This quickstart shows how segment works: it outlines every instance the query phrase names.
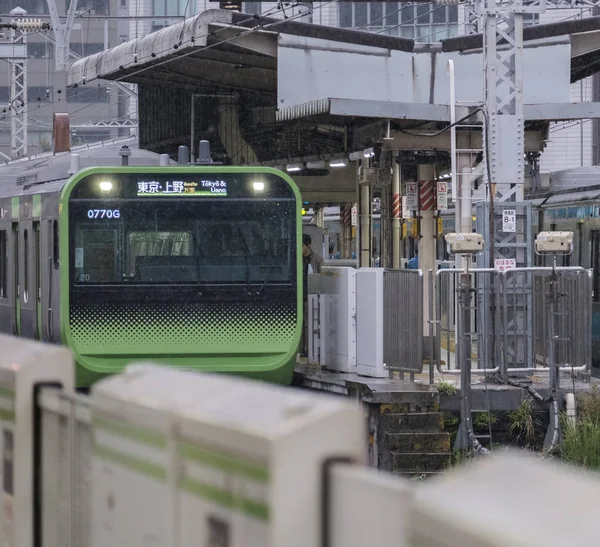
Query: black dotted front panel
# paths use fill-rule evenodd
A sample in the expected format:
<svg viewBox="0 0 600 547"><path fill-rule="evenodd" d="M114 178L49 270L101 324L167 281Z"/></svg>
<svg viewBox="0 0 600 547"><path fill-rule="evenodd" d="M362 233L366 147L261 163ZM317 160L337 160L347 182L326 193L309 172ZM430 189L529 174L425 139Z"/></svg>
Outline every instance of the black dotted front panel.
<svg viewBox="0 0 600 547"><path fill-rule="evenodd" d="M294 339L297 305L288 303L265 303L251 302L229 303L165 303L151 304L140 303L122 304L75 304L71 306L70 317L71 332L76 351L86 355L118 354L121 350L126 354L198 354L214 352L223 353L288 352Z"/></svg>

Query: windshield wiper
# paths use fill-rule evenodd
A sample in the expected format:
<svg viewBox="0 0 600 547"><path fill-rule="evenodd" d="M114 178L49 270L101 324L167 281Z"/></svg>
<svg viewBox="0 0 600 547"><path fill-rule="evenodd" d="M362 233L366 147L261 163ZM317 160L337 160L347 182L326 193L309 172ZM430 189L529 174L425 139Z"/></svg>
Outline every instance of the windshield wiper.
<svg viewBox="0 0 600 547"><path fill-rule="evenodd" d="M276 265L272 265L270 269L267 276L264 280L260 287L255 293L256 296L260 296L262 293L265 287L269 281L273 273L273 272L276 267Z"/></svg>

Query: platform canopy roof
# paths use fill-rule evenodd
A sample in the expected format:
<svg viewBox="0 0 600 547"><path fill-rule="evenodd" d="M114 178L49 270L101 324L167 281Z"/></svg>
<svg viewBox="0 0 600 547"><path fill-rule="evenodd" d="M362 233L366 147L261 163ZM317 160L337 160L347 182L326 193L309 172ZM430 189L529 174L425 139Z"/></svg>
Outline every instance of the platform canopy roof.
<svg viewBox="0 0 600 547"><path fill-rule="evenodd" d="M100 53L76 61L69 69L68 86L79 86L101 79L139 84L140 147L174 154L178 145L190 143L190 119L195 116L195 138L211 138L222 155L231 157L237 147L218 142L235 138L252 149L258 162L274 162L282 158L292 161L363 149L381 141L390 129L395 136L384 145L396 150L417 149L424 140L429 148L448 149L446 143L414 137L407 130L446 126L450 118L447 60L453 59L456 72L456 97L460 104L459 117L483 102L482 35L453 38L430 44L417 43L408 39L366 32L256 16L224 10L208 10L194 17ZM600 70L600 16L585 19L525 28L524 93L526 127L526 150L542 150L548 121L553 121L600 117L600 103L570 103L570 84ZM239 106L240 129L224 127L233 118L223 110L223 97L233 97ZM190 105L190 93L200 97L195 112ZM354 175L347 191L354 192Z"/></svg>
<svg viewBox="0 0 600 547"><path fill-rule="evenodd" d="M278 95L279 109L289 107L289 100L284 96L289 84L301 88L314 80L315 63L290 67L288 50L294 49L306 52L320 47L344 53L349 63L370 55L375 58L384 51L388 58L387 74L382 74L374 62L371 84L386 84L385 77L393 79L394 72L403 71L406 60L424 59L430 65L433 58L467 58L479 74L482 68L481 50L483 38L481 34L447 39L433 44L421 44L408 39L367 32L248 15L233 11L212 9L174 25L77 61L69 69L68 86L77 86L100 79L185 89L196 92L216 86ZM582 19L528 27L523 31L526 47L569 45L570 63L568 69L570 82L575 82L600 70L600 16ZM443 107L429 109L432 119L447 118L445 101L421 100L438 94L436 89L424 89L424 96L406 97L402 94L390 102L397 102L396 117L406 118L412 115L401 110L415 105L418 117L420 104ZM339 89L337 95L319 96L318 99L357 99L350 90ZM549 114L529 108L526 117L530 119L546 119ZM413 84L420 77L412 73ZM296 102L297 106L315 101ZM290 84L289 79L294 76L296 81ZM304 114L312 114L307 106ZM435 71L431 85L435 86ZM456 92L460 101L460 87ZM284 73L287 81L281 81Z"/></svg>

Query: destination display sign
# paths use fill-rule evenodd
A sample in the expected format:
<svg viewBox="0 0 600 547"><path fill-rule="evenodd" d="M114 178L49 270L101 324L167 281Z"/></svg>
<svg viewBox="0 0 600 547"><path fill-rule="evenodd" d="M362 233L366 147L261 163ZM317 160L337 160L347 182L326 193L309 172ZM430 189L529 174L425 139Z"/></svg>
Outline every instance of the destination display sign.
<svg viewBox="0 0 600 547"><path fill-rule="evenodd" d="M227 197L227 181L223 180L204 180L200 179L195 181L170 180L164 181L156 181L150 180L137 182L137 197L150 196L156 197L171 196L202 197Z"/></svg>

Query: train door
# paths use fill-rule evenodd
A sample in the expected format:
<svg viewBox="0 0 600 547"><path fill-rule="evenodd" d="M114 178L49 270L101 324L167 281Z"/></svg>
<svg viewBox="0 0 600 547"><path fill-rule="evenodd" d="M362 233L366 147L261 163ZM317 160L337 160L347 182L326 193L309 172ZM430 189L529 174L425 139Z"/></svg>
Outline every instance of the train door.
<svg viewBox="0 0 600 547"><path fill-rule="evenodd" d="M6 228L7 225L3 223L0 233L0 331L7 333L13 333L12 326L13 321L12 317L13 311L12 301L10 299L10 289L8 281L9 277L9 232Z"/></svg>
<svg viewBox="0 0 600 547"><path fill-rule="evenodd" d="M35 232L32 220L28 219L23 219L20 223L20 232L19 237L20 247L19 251L20 267L20 325L21 335L27 338L37 338L37 321L36 308L37 300L35 274Z"/></svg>
<svg viewBox="0 0 600 547"><path fill-rule="evenodd" d="M20 335L21 333L20 321L21 317L20 310L21 312L20 299L20 275L19 252L19 223L12 223L11 238L12 254L14 267L12 280L13 282L13 290L14 306L15 312L13 325L15 334Z"/></svg>
<svg viewBox="0 0 600 547"><path fill-rule="evenodd" d="M34 260L33 269L33 287L35 294L32 294L32 301L35 300L35 323L36 327L35 332L35 337L40 340L43 338L42 333L42 316L41 295L42 291L41 286L41 253L40 230L40 225L39 221L34 221L32 228Z"/></svg>
<svg viewBox="0 0 600 547"><path fill-rule="evenodd" d="M593 302L598 302L600 299L600 230L592 230L590 233L590 265L593 271L592 277L593 289Z"/></svg>

